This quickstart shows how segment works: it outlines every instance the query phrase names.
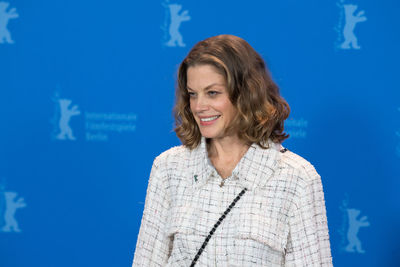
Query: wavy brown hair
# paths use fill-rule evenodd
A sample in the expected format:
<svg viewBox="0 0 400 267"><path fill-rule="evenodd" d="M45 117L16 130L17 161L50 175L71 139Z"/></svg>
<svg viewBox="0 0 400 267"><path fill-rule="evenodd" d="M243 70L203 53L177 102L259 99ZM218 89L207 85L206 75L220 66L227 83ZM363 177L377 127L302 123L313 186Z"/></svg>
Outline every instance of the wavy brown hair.
<svg viewBox="0 0 400 267"><path fill-rule="evenodd" d="M287 103L280 95L278 86L274 83L263 59L245 40L233 35L218 35L199 42L194 46L179 67L176 89L176 103L174 109L175 122L176 126L174 130L183 144L190 149L197 147L201 141L201 133L191 111L189 95L187 89L187 71L189 67L201 65L212 65L225 79L230 100L237 110L236 116L225 133L237 133L239 138L243 140L248 144L256 143L262 147L267 148L269 137L273 142L280 143L290 136L284 133L284 121L289 116L290 108Z"/></svg>

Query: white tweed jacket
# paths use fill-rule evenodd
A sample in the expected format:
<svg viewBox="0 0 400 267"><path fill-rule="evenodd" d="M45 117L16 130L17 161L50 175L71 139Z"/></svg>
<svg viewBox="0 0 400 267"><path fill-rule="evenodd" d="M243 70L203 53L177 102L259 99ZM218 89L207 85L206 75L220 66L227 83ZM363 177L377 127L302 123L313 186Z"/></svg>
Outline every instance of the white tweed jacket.
<svg viewBox="0 0 400 267"><path fill-rule="evenodd" d="M320 177L311 164L301 157L289 151L285 151L281 145L269 141L270 149L264 149L255 144L251 146L221 187L222 179L211 164L208 158L204 137L201 144L192 151L182 146L174 147L163 153L154 160L150 176L144 210L133 262L133 266L189 266L213 226L230 204L243 188L248 189L216 230L197 262L196 266L216 266L221 267L230 266L332 266L332 262L323 189Z"/></svg>

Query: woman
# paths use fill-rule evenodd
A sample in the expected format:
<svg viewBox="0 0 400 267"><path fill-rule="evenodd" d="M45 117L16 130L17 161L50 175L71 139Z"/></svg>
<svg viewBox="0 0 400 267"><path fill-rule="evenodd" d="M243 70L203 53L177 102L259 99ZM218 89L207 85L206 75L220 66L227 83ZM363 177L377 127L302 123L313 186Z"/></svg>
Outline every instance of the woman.
<svg viewBox="0 0 400 267"><path fill-rule="evenodd" d="M169 149L155 159L150 176L145 207L132 266L328 266L332 263L323 190L320 177L311 164L304 159L282 147L280 143L288 137L283 131L284 120L289 116L289 106L279 93L279 89L272 80L260 55L243 39L230 35L222 35L209 38L196 44L179 67L176 94L176 104L174 110L176 121L175 132L184 145Z"/></svg>

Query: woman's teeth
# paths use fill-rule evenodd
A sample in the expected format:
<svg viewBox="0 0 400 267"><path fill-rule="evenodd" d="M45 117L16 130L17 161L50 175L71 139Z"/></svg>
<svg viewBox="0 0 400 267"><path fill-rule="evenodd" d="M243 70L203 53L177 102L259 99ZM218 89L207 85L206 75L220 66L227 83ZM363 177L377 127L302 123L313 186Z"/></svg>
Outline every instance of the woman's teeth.
<svg viewBox="0 0 400 267"><path fill-rule="evenodd" d="M204 118L199 119L204 122L206 122L214 120L218 118L219 116L220 115L212 117Z"/></svg>

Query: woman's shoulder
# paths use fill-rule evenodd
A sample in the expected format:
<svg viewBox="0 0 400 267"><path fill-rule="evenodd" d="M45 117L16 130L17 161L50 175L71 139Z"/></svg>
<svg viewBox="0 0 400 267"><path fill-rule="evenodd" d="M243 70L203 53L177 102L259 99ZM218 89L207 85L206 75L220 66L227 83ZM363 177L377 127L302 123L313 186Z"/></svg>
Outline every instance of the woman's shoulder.
<svg viewBox="0 0 400 267"><path fill-rule="evenodd" d="M293 170L303 174L302 176L306 179L312 179L319 176L313 164L308 161L308 160L296 153L286 149L281 149L281 168L285 168Z"/></svg>
<svg viewBox="0 0 400 267"><path fill-rule="evenodd" d="M182 145L178 145L180 146L176 146L172 147L158 155L155 159L154 162L155 165L164 165L169 163L170 162L175 162L180 161L187 157L190 152L190 150L186 147Z"/></svg>

